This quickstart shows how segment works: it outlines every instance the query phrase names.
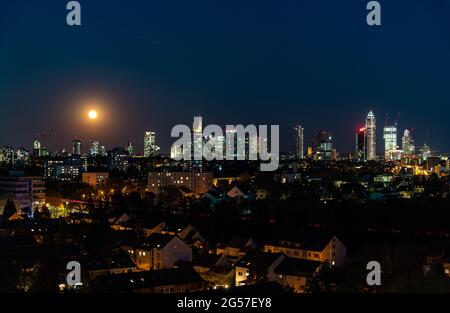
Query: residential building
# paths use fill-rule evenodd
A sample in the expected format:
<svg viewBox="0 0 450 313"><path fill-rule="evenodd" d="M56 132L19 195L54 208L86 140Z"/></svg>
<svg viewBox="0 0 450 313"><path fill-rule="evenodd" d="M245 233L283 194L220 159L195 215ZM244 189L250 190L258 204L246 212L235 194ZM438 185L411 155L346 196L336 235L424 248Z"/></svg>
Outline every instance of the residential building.
<svg viewBox="0 0 450 313"><path fill-rule="evenodd" d="M188 292L202 291L206 289L206 284L199 274L190 267L185 266L177 268L165 269L138 272L114 275L105 275L98 277L91 283L91 292L126 293L176 293L180 294Z"/></svg>
<svg viewBox="0 0 450 313"><path fill-rule="evenodd" d="M192 262L192 248L175 235L167 235L156 233L154 233L149 236L135 243L128 244L124 244L123 248L128 252L139 268L149 270L155 270L160 269L173 268L179 260Z"/></svg>
<svg viewBox="0 0 450 313"><path fill-rule="evenodd" d="M212 186L212 172L191 172L163 170L164 171L153 171L148 173L148 191L157 194L160 192L161 188L170 187L179 187L184 186L192 190L195 196L198 196L202 194L207 192Z"/></svg>
<svg viewBox="0 0 450 313"><path fill-rule="evenodd" d="M109 173L107 172L83 172L82 175L82 182L88 184L93 187L95 188L104 187L107 185L109 178Z"/></svg>
<svg viewBox="0 0 450 313"><path fill-rule="evenodd" d="M346 256L346 247L337 237L331 234L313 232L315 233L301 233L289 239L283 240L276 240L264 245L264 251L271 253L283 253L289 257L323 262L329 264L329 266L335 266L339 267L344 264Z"/></svg>
<svg viewBox="0 0 450 313"><path fill-rule="evenodd" d="M0 177L0 199L5 200L10 199L16 204L16 208L19 209L34 208L45 204L45 181L41 177L23 176L23 172L10 172L8 176Z"/></svg>
<svg viewBox="0 0 450 313"><path fill-rule="evenodd" d="M275 270L278 266L285 258L285 256L281 254L259 252L258 250L254 252L249 252L238 261L235 265L235 286L241 286L253 283L253 281L258 278L256 277L257 273L253 272L253 263L257 262L259 267L264 267L267 271L267 280L280 282L278 275L275 272Z"/></svg>
<svg viewBox="0 0 450 313"><path fill-rule="evenodd" d="M278 280L284 288L290 290L295 293L303 293L308 280L312 278L319 273L323 263L319 261L313 261L309 260L286 257L273 271L278 276Z"/></svg>

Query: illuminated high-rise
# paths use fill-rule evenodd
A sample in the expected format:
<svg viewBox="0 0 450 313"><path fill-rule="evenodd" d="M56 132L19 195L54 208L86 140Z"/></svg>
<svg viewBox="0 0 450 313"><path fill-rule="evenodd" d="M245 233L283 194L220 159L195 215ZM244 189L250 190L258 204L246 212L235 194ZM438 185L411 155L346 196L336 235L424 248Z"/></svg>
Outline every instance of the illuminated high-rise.
<svg viewBox="0 0 450 313"><path fill-rule="evenodd" d="M134 154L134 147L132 143L133 142L128 142L127 149L128 154L129 156L133 156Z"/></svg>
<svg viewBox="0 0 450 313"><path fill-rule="evenodd" d="M389 126L385 126L383 130L383 137L385 145L385 157L387 160L391 160L395 159L394 155L396 154L397 150L397 126L395 125L391 125Z"/></svg>
<svg viewBox="0 0 450 313"><path fill-rule="evenodd" d="M170 154L172 159L177 159L181 160L183 156L183 146L181 145L174 145L171 147L171 151Z"/></svg>
<svg viewBox="0 0 450 313"><path fill-rule="evenodd" d="M192 146L194 159L198 159L199 161L202 157L203 153L203 134L202 121L202 117L200 116L194 116L194 120L192 128L193 144L193 148Z"/></svg>
<svg viewBox="0 0 450 313"><path fill-rule="evenodd" d="M375 160L376 158L376 120L374 115L372 111L370 111L367 116L366 123L365 131L366 143L366 160Z"/></svg>
<svg viewBox="0 0 450 313"><path fill-rule="evenodd" d="M75 155L81 155L82 153L82 141L78 140L73 140L72 143L72 154Z"/></svg>
<svg viewBox="0 0 450 313"><path fill-rule="evenodd" d="M294 127L294 132L296 147L295 153L297 158L299 159L303 159L304 157L304 128L301 126L299 125Z"/></svg>
<svg viewBox="0 0 450 313"><path fill-rule="evenodd" d="M17 159L19 161L27 161L29 158L29 152L24 148L22 147L18 149L16 153Z"/></svg>
<svg viewBox="0 0 450 313"><path fill-rule="evenodd" d="M40 157L41 155L41 145L40 141L36 140L33 143L33 156L36 157Z"/></svg>
<svg viewBox="0 0 450 313"><path fill-rule="evenodd" d="M421 153L422 159L423 161L427 161L428 157L432 156L431 155L431 148L427 145L429 144L425 143L422 149Z"/></svg>
<svg viewBox="0 0 450 313"><path fill-rule="evenodd" d="M209 144L212 148L212 157L217 160L222 160L224 157L226 150L226 140L225 136L207 136L209 137L205 137L205 139ZM171 152L174 156L178 152L181 156L182 154L182 147L178 147L176 151L173 147Z"/></svg>
<svg viewBox="0 0 450 313"><path fill-rule="evenodd" d="M227 157L231 158L235 158L237 155L237 150L236 152L237 146L237 131L234 129L228 129L227 127L226 132L226 137L225 150Z"/></svg>
<svg viewBox="0 0 450 313"><path fill-rule="evenodd" d="M0 162L3 163L7 163L11 165L14 165L15 161L15 152L13 148L11 147L1 147L0 150Z"/></svg>
<svg viewBox="0 0 450 313"><path fill-rule="evenodd" d="M155 132L150 131L146 131L144 137L144 156L147 157L154 156L156 153L156 136Z"/></svg>
<svg viewBox="0 0 450 313"><path fill-rule="evenodd" d="M325 131L320 131L317 133L316 144L316 158L320 160L331 160L333 157L333 150L332 137L331 132Z"/></svg>
<svg viewBox="0 0 450 313"><path fill-rule="evenodd" d="M365 160L366 152L366 144L365 131L365 127L359 127L356 133L355 142L355 158L360 161L364 161Z"/></svg>
<svg viewBox="0 0 450 313"><path fill-rule="evenodd" d="M245 139L247 140L246 145L246 158L250 160L251 158L251 153L249 152L253 151L255 154L256 159L257 157L259 146L259 139L258 135L250 136L250 135ZM223 142L225 143L225 138L223 138Z"/></svg>
<svg viewBox="0 0 450 313"><path fill-rule="evenodd" d="M203 131L202 116L194 116L194 120L192 128L192 147L193 159L191 163L191 170L195 172L203 172Z"/></svg>
<svg viewBox="0 0 450 313"><path fill-rule="evenodd" d="M94 157L98 155L99 153L99 142L96 140L95 140L91 142L90 149L90 155Z"/></svg>
<svg viewBox="0 0 450 313"><path fill-rule="evenodd" d="M406 155L414 155L415 153L415 149L414 142L411 135L410 131L407 129L405 129L404 134L402 138L402 146L403 154Z"/></svg>

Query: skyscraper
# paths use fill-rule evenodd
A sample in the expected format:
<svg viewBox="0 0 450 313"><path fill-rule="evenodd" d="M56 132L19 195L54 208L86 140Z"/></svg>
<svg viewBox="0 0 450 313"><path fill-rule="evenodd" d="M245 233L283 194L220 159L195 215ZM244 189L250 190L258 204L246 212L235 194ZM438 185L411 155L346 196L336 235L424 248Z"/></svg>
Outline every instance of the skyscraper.
<svg viewBox="0 0 450 313"><path fill-rule="evenodd" d="M129 157L124 147L116 147L109 151L108 152L108 166L109 170L116 169L120 171L125 172L128 170L129 164Z"/></svg>
<svg viewBox="0 0 450 313"><path fill-rule="evenodd" d="M374 115L372 111L370 111L367 116L366 123L365 131L366 143L366 160L375 160L376 158L376 120Z"/></svg>
<svg viewBox="0 0 450 313"><path fill-rule="evenodd" d="M40 141L36 140L33 143L33 156L36 157L40 157L41 155L41 145Z"/></svg>
<svg viewBox="0 0 450 313"><path fill-rule="evenodd" d="M16 153L17 159L19 161L27 161L29 157L29 152L24 148L22 147L18 149Z"/></svg>
<svg viewBox="0 0 450 313"><path fill-rule="evenodd" d="M365 160L366 152L366 144L365 131L365 127L361 127L357 130L356 134L355 143L355 158L360 161L364 161Z"/></svg>
<svg viewBox="0 0 450 313"><path fill-rule="evenodd" d="M391 125L389 126L385 126L383 130L383 137L385 144L385 157L387 160L391 160L395 159L395 155L397 151L397 126L395 125Z"/></svg>
<svg viewBox="0 0 450 313"><path fill-rule="evenodd" d="M99 142L95 140L91 142L90 149L90 155L94 157L98 155L99 153Z"/></svg>
<svg viewBox="0 0 450 313"><path fill-rule="evenodd" d="M156 136L155 132L150 131L146 131L144 137L144 156L147 157L154 156L156 152Z"/></svg>
<svg viewBox="0 0 450 313"><path fill-rule="evenodd" d="M73 140L72 143L72 154L75 155L81 155L82 153L82 141L78 140Z"/></svg>
<svg viewBox="0 0 450 313"><path fill-rule="evenodd" d="M134 154L134 145L133 147L132 142L128 142L127 149L127 153L128 151L129 156L133 156Z"/></svg>
<svg viewBox="0 0 450 313"><path fill-rule="evenodd" d="M302 126L298 125L294 127L294 133L296 146L296 150L295 153L297 158L299 159L303 159L304 157L304 129Z"/></svg>
<svg viewBox="0 0 450 313"><path fill-rule="evenodd" d="M202 121L202 117L200 116L194 116L194 120L192 130L193 142L192 140L193 144L192 150L193 148L194 159L201 159L203 154L203 134Z"/></svg>
<svg viewBox="0 0 450 313"><path fill-rule="evenodd" d="M331 160L333 157L333 152L332 137L331 132L325 131L319 131L317 134L316 151L316 155L317 159L322 160Z"/></svg>
<svg viewBox="0 0 450 313"><path fill-rule="evenodd" d="M220 160L224 158L224 154L226 151L226 140L225 136L208 136L210 137L205 137L205 140L207 140L209 144L213 147L212 152L213 157L217 160ZM172 149L174 155L178 150L181 156L182 154L182 147L180 147L176 150Z"/></svg>
<svg viewBox="0 0 450 313"><path fill-rule="evenodd" d="M425 161L431 156L431 148L427 145L429 144L425 143L422 149L422 160Z"/></svg>
<svg viewBox="0 0 450 313"><path fill-rule="evenodd" d="M176 159L182 159L183 153L183 146L173 145L171 148L171 153L170 151L171 158Z"/></svg>
<svg viewBox="0 0 450 313"><path fill-rule="evenodd" d="M404 134L402 138L402 146L403 154L406 155L414 155L415 153L415 149L414 142L411 135L410 131L407 129L405 129Z"/></svg>

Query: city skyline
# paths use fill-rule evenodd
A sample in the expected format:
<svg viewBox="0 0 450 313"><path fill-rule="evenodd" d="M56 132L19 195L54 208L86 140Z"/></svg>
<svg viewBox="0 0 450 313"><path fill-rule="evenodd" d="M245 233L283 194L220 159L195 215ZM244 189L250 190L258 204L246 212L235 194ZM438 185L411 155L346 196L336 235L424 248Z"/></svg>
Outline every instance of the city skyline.
<svg viewBox="0 0 450 313"><path fill-rule="evenodd" d="M415 145L415 134L412 133L412 128L405 128L401 130L398 126L397 120L394 125L388 125L387 119L385 125L380 132L382 132L382 136L377 136L376 119L372 110L369 110L364 127L356 127L356 145L353 136L353 150L347 151L340 151L334 147L335 139L332 135L333 131L325 130L319 130L309 131L314 133L310 141L304 139L305 128L300 125L293 126L294 134L293 138L285 134L280 134L281 142L286 141L291 141L291 148L287 151L280 151L283 153L291 152L298 158L303 158L308 155L303 152L311 148L317 153L321 153L330 154L324 159L329 159L334 151L345 154L363 153L365 160L372 160L378 157L384 156L386 160L393 160L398 158L402 154L418 154L420 149L425 146L429 147L428 142L428 133L422 145ZM140 145L133 141L129 141L125 144L118 143L111 146L99 145L103 142L96 139L85 142L83 140L73 139L69 148L64 146L54 150L49 150L45 144L36 138L32 141L33 148L29 150L23 147L16 147L2 146L0 147L17 149L19 153L24 149L38 156L42 156L58 154L63 152L67 153L71 151L75 155L83 153L91 156L102 155L106 155L106 152L119 147L125 148L130 155L134 155L141 154L146 157L154 156L160 153L167 155L173 154L172 147L167 151L161 151L157 141L160 140L155 131L145 131L142 140L142 149L134 149ZM197 125L194 123L192 127L194 133L201 134L202 130L202 124ZM358 136L359 132L364 134L363 144ZM433 151L445 155L449 152L432 150ZM377 144L381 137L382 145ZM41 149L46 152L41 155ZM203 118L199 115L194 117ZM404 136L400 136L402 132ZM374 140L370 139L372 136ZM83 151L83 144L85 148Z"/></svg>
<svg viewBox="0 0 450 313"><path fill-rule="evenodd" d="M199 111L207 121L218 124L278 124L282 134L286 134L299 122L305 129L305 142L312 137L317 129L331 130L335 139L334 145L340 151L352 151L354 131L349 125L362 126L361 117L373 108L381 126L386 113L393 117L400 111L399 128L414 128L415 141L421 146L429 131L431 147L440 151L450 151L450 143L445 136L450 130L446 118L449 112L450 97L447 92L450 46L442 29L448 29L448 3L427 7L418 2L408 3L408 13L400 3L383 3L383 25L378 28L367 28L365 3L353 1L342 3L287 3L283 5L250 1L245 3L230 2L222 5L221 10L206 1L188 5L179 1L170 6L164 3L144 3L124 8L118 3L83 3L83 25L72 29L65 24L65 7L56 5L42 6L38 2L21 5L21 0L6 3L0 19L8 27L0 30L2 76L0 80L0 114L7 117L0 129L1 145L30 147L30 142L39 133L47 133L48 146L52 150L78 138L85 142L98 139L109 147L130 141L138 143L137 149L142 150L141 133L149 128L158 133L162 152L170 149L170 128L180 123L186 123ZM100 113L96 123L85 123L84 114L93 107ZM293 150L294 142L286 140L281 145L281 151ZM378 145L382 145L382 137L379 133Z"/></svg>

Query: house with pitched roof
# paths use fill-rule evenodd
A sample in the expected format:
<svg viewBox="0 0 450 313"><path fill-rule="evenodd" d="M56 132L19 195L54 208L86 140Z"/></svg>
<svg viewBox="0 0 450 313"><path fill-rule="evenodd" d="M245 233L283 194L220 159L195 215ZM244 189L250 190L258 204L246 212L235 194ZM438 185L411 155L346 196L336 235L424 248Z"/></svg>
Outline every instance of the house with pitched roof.
<svg viewBox="0 0 450 313"><path fill-rule="evenodd" d="M294 234L289 235L285 238L271 241L265 244L263 251L270 253L282 253L289 257L315 261L319 261L323 263L327 263L331 266L335 266L339 267L344 264L346 256L346 247L339 238L330 232L319 230L315 231L304 231Z"/></svg>
<svg viewBox="0 0 450 313"><path fill-rule="evenodd" d="M224 243L219 243L216 248L216 254L222 254L233 259L239 258L243 256L248 252L256 248L256 244L251 238L247 237L234 236L228 243L222 244Z"/></svg>
<svg viewBox="0 0 450 313"><path fill-rule="evenodd" d="M274 269L274 273L278 276L278 280L283 287L296 293L300 293L304 292L304 289L308 280L318 274L323 264L322 262L318 261L314 261L302 259L289 258L287 257Z"/></svg>
<svg viewBox="0 0 450 313"><path fill-rule="evenodd" d="M190 267L180 267L178 268L153 270L113 275L105 275L97 277L92 283L90 288L91 292L98 293L106 292L109 293L182 293L200 291L205 290L206 284L197 272Z"/></svg>
<svg viewBox="0 0 450 313"><path fill-rule="evenodd" d="M246 285L254 279L257 274L254 272L254 268L260 268L258 269L266 271L267 281L275 281L279 282L278 275L274 271L278 266L285 258L285 256L279 253L277 254L273 253L257 252L249 252L238 261L235 265L235 286L241 286Z"/></svg>
<svg viewBox="0 0 450 313"><path fill-rule="evenodd" d="M176 235L154 233L149 236L132 243L127 243L122 245L122 248L127 251L140 269L152 270L173 268L178 261L185 261L192 262L192 248L188 245Z"/></svg>

